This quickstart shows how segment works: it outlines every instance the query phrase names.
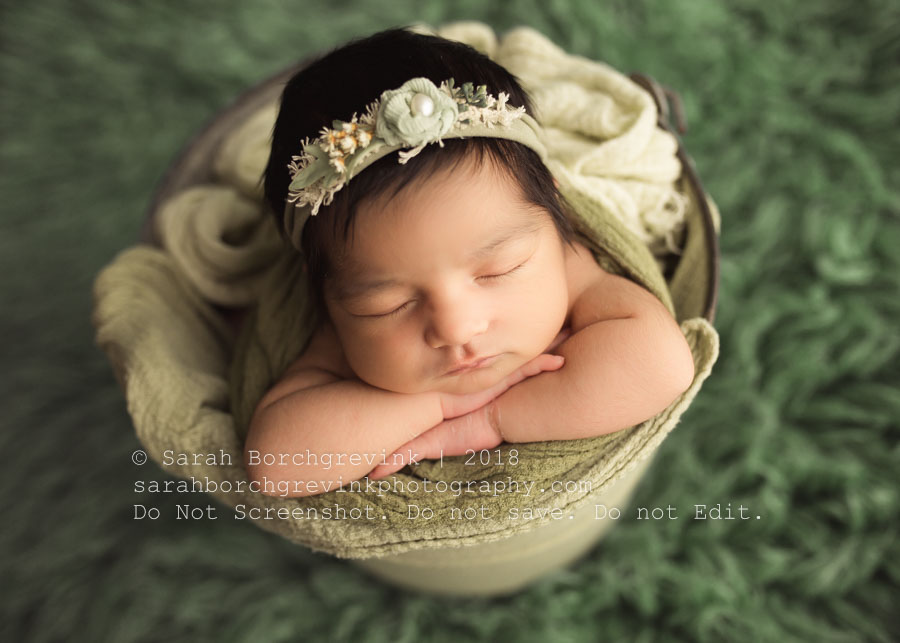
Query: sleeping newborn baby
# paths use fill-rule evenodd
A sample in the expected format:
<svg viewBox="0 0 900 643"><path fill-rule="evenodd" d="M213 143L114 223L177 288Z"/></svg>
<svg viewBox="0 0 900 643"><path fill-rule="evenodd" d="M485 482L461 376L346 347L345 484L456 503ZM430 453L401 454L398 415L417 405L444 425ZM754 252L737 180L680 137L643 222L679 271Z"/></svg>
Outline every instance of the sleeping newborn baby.
<svg viewBox="0 0 900 643"><path fill-rule="evenodd" d="M690 386L694 376L692 354L674 318L656 297L634 282L604 271L576 233L569 213L543 160L542 133L525 92L505 69L463 44L393 29L338 49L296 74L285 87L265 179L266 200L285 218L278 223L304 255L310 287L323 315L305 350L260 401L252 417L244 451L251 480L291 483L294 497L327 491L364 476L384 477L417 460L463 454L508 443L585 438L631 427L657 414ZM301 457L310 453L331 456L323 459Z"/></svg>

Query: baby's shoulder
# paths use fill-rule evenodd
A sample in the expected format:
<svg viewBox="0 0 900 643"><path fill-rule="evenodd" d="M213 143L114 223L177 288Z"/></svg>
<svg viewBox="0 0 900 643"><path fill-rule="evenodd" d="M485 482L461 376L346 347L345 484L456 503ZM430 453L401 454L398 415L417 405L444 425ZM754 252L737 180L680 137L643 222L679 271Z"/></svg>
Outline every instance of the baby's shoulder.
<svg viewBox="0 0 900 643"><path fill-rule="evenodd" d="M652 309L657 312L661 309L667 313L662 303L651 293L635 282L606 270L600 265L591 251L583 244L576 242L573 248L567 248L566 259L566 269L569 292L569 308L567 322L573 332L577 332L586 326L596 322L612 319L632 317Z"/></svg>
<svg viewBox="0 0 900 643"><path fill-rule="evenodd" d="M344 379L351 379L355 375L346 360L342 346L332 323L326 318L319 321L312 332L309 342L296 360L285 371L286 376L298 371L312 369L326 371Z"/></svg>
<svg viewBox="0 0 900 643"><path fill-rule="evenodd" d="M570 313L572 307L584 292L602 276L603 270L596 260L592 252L581 242L576 241L570 246L565 244L565 265L566 279L568 288Z"/></svg>

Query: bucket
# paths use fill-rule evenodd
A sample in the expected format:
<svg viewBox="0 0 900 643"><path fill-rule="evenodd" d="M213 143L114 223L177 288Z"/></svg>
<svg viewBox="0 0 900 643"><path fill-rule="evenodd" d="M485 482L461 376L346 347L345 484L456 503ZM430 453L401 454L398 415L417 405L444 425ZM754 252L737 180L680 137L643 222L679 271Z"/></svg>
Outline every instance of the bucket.
<svg viewBox="0 0 900 643"><path fill-rule="evenodd" d="M643 452L602 488L592 493L559 519L535 521L532 529L493 541L455 547L439 546L372 558L348 559L354 564L377 578L404 588L438 594L464 596L495 596L517 591L545 575L568 565L590 551L617 522L609 516L617 510L624 516L638 483L648 469L657 452L655 448ZM226 136L262 108L277 101L285 82L301 67L301 63L272 76L241 94L234 103L216 115L186 143L157 186L140 233L140 243L161 246L154 232L153 222L161 206L168 198L189 187L216 181L212 160ZM718 286L718 214L702 188L692 162L679 143L678 153L683 169L682 179L695 196L697 206L687 215L684 254L668 279L679 321L699 316L713 322ZM668 99L674 96L646 75L632 74L631 78L654 96L660 116L659 126L670 131ZM213 305L226 319L233 320L242 311Z"/></svg>

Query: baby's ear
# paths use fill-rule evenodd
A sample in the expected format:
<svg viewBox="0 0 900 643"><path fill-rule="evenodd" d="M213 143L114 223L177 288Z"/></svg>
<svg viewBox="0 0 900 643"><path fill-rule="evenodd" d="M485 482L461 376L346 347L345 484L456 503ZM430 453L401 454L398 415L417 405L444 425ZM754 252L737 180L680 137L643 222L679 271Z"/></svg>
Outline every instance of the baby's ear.
<svg viewBox="0 0 900 643"><path fill-rule="evenodd" d="M559 183L558 181L554 176L553 181L554 184L557 189L559 188Z"/></svg>

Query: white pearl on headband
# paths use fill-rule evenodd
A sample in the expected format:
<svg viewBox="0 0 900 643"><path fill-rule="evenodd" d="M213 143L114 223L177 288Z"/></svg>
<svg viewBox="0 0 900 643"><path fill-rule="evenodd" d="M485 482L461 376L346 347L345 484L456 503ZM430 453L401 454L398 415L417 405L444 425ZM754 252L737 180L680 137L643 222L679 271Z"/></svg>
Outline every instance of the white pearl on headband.
<svg viewBox="0 0 900 643"><path fill-rule="evenodd" d="M419 115L426 116L430 116L434 111L435 105L433 99L427 95L422 93L418 93L411 98L410 109L413 116Z"/></svg>

